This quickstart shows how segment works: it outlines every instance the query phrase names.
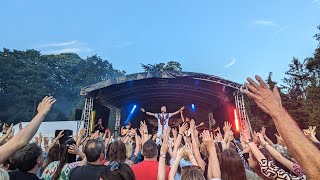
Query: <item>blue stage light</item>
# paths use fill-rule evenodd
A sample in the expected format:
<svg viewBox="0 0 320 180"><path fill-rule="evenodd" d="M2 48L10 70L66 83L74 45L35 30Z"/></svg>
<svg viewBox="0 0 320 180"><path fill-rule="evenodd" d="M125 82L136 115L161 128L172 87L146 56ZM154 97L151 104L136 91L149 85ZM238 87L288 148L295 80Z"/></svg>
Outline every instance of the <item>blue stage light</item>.
<svg viewBox="0 0 320 180"><path fill-rule="evenodd" d="M195 110L195 106L196 105L192 104L191 105L192 110Z"/></svg>
<svg viewBox="0 0 320 180"><path fill-rule="evenodd" d="M134 105L130 113L132 114L136 108L138 106Z"/></svg>

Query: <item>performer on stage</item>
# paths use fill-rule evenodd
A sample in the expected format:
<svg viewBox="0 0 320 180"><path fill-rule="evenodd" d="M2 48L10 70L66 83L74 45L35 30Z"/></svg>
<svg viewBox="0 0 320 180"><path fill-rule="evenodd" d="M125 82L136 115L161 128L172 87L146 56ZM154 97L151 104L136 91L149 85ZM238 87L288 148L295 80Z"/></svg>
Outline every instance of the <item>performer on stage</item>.
<svg viewBox="0 0 320 180"><path fill-rule="evenodd" d="M178 114L184 110L184 106L179 109L178 111L171 113L166 113L166 106L162 106L161 109L161 113L154 113L145 111L143 108L139 109L143 112L148 115L156 117L158 121L158 127L157 136L160 137L162 136L164 130L168 128L169 120L169 118Z"/></svg>
<svg viewBox="0 0 320 180"><path fill-rule="evenodd" d="M105 129L102 124L102 120L103 119L99 118L98 122L94 127L94 131L100 130L98 131L100 132L104 132L105 130Z"/></svg>

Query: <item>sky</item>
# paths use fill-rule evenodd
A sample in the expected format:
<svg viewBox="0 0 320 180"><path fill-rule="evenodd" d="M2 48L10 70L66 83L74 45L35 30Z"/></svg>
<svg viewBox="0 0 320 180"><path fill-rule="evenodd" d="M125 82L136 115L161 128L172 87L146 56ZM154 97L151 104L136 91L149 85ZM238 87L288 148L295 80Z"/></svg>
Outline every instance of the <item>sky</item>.
<svg viewBox="0 0 320 180"><path fill-rule="evenodd" d="M218 76L240 83L244 83L246 77L260 74L265 80L269 72L273 72L274 79L280 83L289 64L293 57L303 59L312 55L318 43L313 37L318 32L317 27L320 23L320 0L282 0L256 1L204 0L200 1L182 0L111 0L98 1L64 0L47 1L39 0L7 0L0 2L0 48L6 48L22 50L31 49L40 50L42 54L55 54L67 52L75 52L84 58L91 55L96 54L112 63L115 68L125 70L128 74L142 72L140 64L153 64L161 62L176 61L181 63L184 71L199 72Z"/></svg>

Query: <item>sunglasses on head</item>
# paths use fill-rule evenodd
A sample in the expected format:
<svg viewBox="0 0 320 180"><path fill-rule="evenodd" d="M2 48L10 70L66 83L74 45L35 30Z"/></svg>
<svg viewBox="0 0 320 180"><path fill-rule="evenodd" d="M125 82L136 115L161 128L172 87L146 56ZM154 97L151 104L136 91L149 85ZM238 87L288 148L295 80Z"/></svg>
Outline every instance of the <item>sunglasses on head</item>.
<svg viewBox="0 0 320 180"><path fill-rule="evenodd" d="M198 170L202 169L198 166L192 165L188 166L185 166L181 168L184 169L200 169Z"/></svg>
<svg viewBox="0 0 320 180"><path fill-rule="evenodd" d="M119 163L117 162L113 162L109 165L110 171L120 170L119 169Z"/></svg>

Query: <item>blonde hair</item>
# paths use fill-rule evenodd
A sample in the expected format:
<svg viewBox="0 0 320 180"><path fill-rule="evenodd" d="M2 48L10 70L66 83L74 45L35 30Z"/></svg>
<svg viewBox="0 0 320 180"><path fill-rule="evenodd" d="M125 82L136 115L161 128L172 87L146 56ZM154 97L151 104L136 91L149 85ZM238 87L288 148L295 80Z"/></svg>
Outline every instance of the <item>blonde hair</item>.
<svg viewBox="0 0 320 180"><path fill-rule="evenodd" d="M8 172L5 170L1 168L0 169L0 179L3 180L9 180L10 179L9 176Z"/></svg>
<svg viewBox="0 0 320 180"><path fill-rule="evenodd" d="M127 142L126 144L125 142L126 152L126 156L128 160L131 156L133 152L133 148L131 143Z"/></svg>

